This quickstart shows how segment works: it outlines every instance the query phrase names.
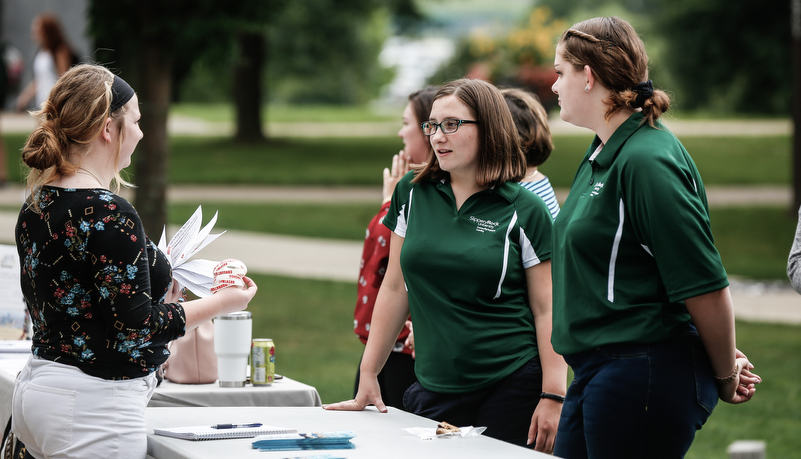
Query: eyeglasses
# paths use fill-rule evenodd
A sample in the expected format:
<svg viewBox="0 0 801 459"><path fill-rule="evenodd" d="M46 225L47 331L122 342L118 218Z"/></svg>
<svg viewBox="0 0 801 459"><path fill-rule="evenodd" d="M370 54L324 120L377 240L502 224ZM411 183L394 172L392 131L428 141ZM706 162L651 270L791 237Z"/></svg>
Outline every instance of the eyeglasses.
<svg viewBox="0 0 801 459"><path fill-rule="evenodd" d="M427 122L420 123L425 135L430 136L435 134L438 128L440 128L444 134L451 134L457 132L459 128L462 124L477 124L477 121L470 120L450 119L444 119L441 123Z"/></svg>

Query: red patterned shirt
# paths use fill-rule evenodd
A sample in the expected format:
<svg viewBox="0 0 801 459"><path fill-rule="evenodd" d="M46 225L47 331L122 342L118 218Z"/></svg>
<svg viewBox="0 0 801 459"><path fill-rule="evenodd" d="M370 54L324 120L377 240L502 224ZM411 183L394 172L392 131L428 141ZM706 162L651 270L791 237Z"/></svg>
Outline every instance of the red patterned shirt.
<svg viewBox="0 0 801 459"><path fill-rule="evenodd" d="M390 202L383 204L380 210L373 218L368 225L361 259L357 291L357 300L354 313L354 330L362 342L366 343L368 339L374 304L388 265L391 231L382 224L390 206ZM411 349L403 345L409 333L408 328L404 327L397 340L393 351L411 354Z"/></svg>

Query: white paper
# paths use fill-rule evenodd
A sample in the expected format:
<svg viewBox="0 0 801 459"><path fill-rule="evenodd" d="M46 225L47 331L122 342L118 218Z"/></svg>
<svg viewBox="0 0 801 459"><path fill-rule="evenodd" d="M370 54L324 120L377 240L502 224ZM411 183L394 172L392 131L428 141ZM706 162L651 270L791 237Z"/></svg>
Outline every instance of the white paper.
<svg viewBox="0 0 801 459"><path fill-rule="evenodd" d="M197 296L201 298L210 296L214 277L213 268L220 262L201 259L189 259L226 231L216 234L210 234L218 216L217 212L207 225L201 229L202 215L202 209L199 205L197 209L193 214L168 242L166 242L166 227L163 231L157 247L163 252L172 265L173 277L181 286L186 288Z"/></svg>
<svg viewBox="0 0 801 459"><path fill-rule="evenodd" d="M20 262L16 246L1 244L0 249L0 339L20 339L28 326L26 319L26 308L21 290L20 277Z"/></svg>
<svg viewBox="0 0 801 459"><path fill-rule="evenodd" d="M487 429L484 426L480 427L467 426L465 427L460 427L460 431L456 432L450 432L446 434L437 435L436 432L437 428L435 427L428 428L422 427L416 427L404 428L405 431L411 434L418 436L423 440L458 438L479 436Z"/></svg>

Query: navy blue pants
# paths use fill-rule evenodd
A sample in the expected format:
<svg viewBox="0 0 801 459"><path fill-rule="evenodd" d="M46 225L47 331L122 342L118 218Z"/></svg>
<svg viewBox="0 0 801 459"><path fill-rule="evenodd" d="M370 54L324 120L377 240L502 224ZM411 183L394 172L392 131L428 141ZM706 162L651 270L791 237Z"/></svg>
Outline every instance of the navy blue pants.
<svg viewBox="0 0 801 459"><path fill-rule="evenodd" d="M576 375L568 390L557 435L554 455L565 459L683 458L690 446L697 430L701 428L717 404L718 392L709 360L695 328L690 325L684 334L667 342L655 344L617 344L564 356Z"/></svg>
<svg viewBox="0 0 801 459"><path fill-rule="evenodd" d="M484 435L521 446L526 446L532 415L540 399L542 384L542 370L539 357L534 357L520 368L499 382L486 389L465 393L438 393L427 390L418 382L409 387L404 397L404 405L409 412L440 422L444 421L457 426L487 427Z"/></svg>

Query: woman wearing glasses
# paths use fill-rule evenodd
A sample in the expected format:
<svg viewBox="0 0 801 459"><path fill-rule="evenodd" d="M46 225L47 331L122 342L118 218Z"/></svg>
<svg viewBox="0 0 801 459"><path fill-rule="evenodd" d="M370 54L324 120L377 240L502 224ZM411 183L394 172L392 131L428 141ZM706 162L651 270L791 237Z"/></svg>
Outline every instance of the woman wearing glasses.
<svg viewBox="0 0 801 459"><path fill-rule="evenodd" d="M567 365L550 347L551 320L550 241L552 218L543 200L519 186L527 165L518 145L518 135L510 112L497 88L483 81L462 79L444 85L435 97L429 121L422 123L436 157L421 170L407 174L397 186L384 224L393 231L388 269L376 303L369 340L362 360L360 389L354 400L328 405L327 409L360 410L370 404L386 412L376 378L410 310L415 326L416 373L419 380L406 392L404 403L409 412L457 425L487 426L485 435L548 452L552 450L566 382Z"/></svg>

